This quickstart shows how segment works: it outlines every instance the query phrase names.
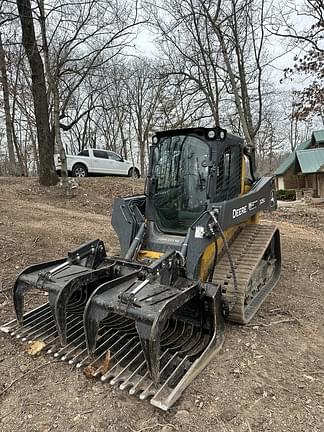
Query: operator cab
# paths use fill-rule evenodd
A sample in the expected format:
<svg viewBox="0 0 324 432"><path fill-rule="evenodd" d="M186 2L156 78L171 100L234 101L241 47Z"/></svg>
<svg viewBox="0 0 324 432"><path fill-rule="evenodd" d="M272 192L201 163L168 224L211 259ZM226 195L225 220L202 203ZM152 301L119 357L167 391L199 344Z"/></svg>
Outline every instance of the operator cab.
<svg viewBox="0 0 324 432"><path fill-rule="evenodd" d="M185 234L189 228L207 208L208 204L225 201L237 197L241 192L241 186L243 147L243 140L231 134L227 134L226 130L219 128L191 128L160 132L154 136L150 156L150 171L148 177L147 192L149 196L147 211L147 219L154 221L159 230L166 233Z"/></svg>

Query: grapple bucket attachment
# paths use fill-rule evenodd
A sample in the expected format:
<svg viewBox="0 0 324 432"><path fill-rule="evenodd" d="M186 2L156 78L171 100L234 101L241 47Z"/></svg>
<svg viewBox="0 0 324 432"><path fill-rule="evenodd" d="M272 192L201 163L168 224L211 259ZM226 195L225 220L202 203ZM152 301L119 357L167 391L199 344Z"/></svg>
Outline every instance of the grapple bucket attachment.
<svg viewBox="0 0 324 432"><path fill-rule="evenodd" d="M73 251L68 253L68 258L30 266L19 275L14 286L13 292L14 306L17 318L20 325L24 325L24 296L27 291L32 288L36 288L47 292L49 304L55 323L59 339L62 345L66 344L67 339L66 330L66 319L68 311L82 316L85 305L90 294L98 282L108 280L113 277L113 265L111 264L102 268L99 267L106 255L105 249L103 244L99 239L85 244Z"/></svg>
<svg viewBox="0 0 324 432"><path fill-rule="evenodd" d="M180 273L177 252L169 252L149 266L126 259L107 257L102 242L95 240L70 253L67 258L29 267L19 275L14 287L14 301L17 319L3 326L2 330L24 341L41 340L45 342L48 353L79 368L83 368L86 375L99 378L137 395L142 399L150 399L152 404L164 410L170 408L189 384L219 350L224 338L224 325L222 313L220 289L216 285L189 280ZM48 303L24 315L24 294L30 287L48 292Z"/></svg>

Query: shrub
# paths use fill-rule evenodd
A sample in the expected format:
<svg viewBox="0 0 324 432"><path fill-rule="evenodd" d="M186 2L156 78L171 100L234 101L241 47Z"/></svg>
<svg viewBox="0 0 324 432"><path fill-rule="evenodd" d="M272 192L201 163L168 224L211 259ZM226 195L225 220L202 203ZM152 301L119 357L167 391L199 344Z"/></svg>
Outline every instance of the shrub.
<svg viewBox="0 0 324 432"><path fill-rule="evenodd" d="M285 190L279 189L281 190L277 190L276 194L277 198L277 200L288 201L292 201L296 200L296 191L292 189L286 190Z"/></svg>

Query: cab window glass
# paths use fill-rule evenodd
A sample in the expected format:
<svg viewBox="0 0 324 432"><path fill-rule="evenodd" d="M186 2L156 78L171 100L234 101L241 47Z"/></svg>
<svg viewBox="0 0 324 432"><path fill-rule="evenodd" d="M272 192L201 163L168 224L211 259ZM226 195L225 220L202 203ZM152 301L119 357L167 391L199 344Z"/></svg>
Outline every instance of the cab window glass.
<svg viewBox="0 0 324 432"><path fill-rule="evenodd" d="M237 197L240 193L241 183L242 154L240 146L235 145L228 147L220 157L217 167L216 174L216 195L214 199L215 202L219 202Z"/></svg>
<svg viewBox="0 0 324 432"><path fill-rule="evenodd" d="M122 162L122 158L118 155L114 153L110 152L108 153L109 159L114 160L120 162Z"/></svg>
<svg viewBox="0 0 324 432"><path fill-rule="evenodd" d="M106 151L102 150L93 150L94 157L99 158L108 159L108 155Z"/></svg>
<svg viewBox="0 0 324 432"><path fill-rule="evenodd" d="M196 137L188 135L184 136L180 135L179 136L167 137L163 139L155 149L153 155L153 176L155 179L155 191L153 199L153 203L157 217L157 223L161 230L181 233L185 232L206 208L208 172L207 162L210 157L210 152L209 145L202 140Z"/></svg>
<svg viewBox="0 0 324 432"><path fill-rule="evenodd" d="M89 157L89 150L84 150L80 152L79 151L78 156L84 156Z"/></svg>

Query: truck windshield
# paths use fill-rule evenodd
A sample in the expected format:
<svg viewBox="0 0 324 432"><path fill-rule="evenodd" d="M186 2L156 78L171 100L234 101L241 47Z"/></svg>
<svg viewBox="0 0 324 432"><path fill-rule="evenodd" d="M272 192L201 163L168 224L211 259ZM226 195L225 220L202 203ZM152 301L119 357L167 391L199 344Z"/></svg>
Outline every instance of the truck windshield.
<svg viewBox="0 0 324 432"><path fill-rule="evenodd" d="M179 135L170 137L162 138L157 146L153 149L153 177L155 181L155 192L153 198L153 204L156 215L156 221L159 228L163 231L169 232L184 233L206 208L207 191L208 169L206 162L210 160L210 150L208 144L200 139L189 135Z"/></svg>

